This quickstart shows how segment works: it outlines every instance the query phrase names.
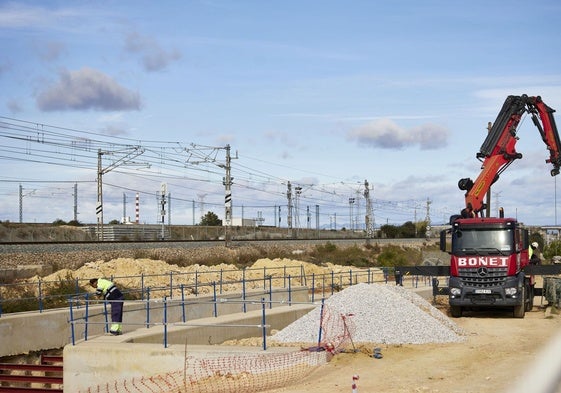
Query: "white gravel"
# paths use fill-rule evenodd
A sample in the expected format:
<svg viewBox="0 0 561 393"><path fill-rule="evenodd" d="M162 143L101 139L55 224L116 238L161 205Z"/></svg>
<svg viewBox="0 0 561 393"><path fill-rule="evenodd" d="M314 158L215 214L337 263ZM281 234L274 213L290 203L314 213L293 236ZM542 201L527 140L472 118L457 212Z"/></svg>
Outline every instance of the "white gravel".
<svg viewBox="0 0 561 393"><path fill-rule="evenodd" d="M346 328L353 343L404 344L416 344L462 342L466 333L445 315L416 293L402 287L382 284L357 284L331 296L323 303L324 329L321 342L341 342ZM322 306L318 305L315 309L272 336L271 340L283 343L317 343L320 332L320 318Z"/></svg>

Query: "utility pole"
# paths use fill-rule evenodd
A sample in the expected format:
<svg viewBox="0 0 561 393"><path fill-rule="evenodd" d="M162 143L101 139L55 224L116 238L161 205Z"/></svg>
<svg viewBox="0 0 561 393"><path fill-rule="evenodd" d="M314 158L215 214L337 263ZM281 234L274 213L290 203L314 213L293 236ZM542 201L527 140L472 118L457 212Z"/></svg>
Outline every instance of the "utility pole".
<svg viewBox="0 0 561 393"><path fill-rule="evenodd" d="M19 186L19 223L22 223L23 221L23 198L28 195L34 194L36 190L35 189L31 191L24 195L23 192L23 188L21 184Z"/></svg>
<svg viewBox="0 0 561 393"><path fill-rule="evenodd" d="M296 237L300 236L299 235L300 223L299 215L300 205L299 207L300 196L302 192L302 187L296 185L295 189L296 193L295 198L295 210L296 230Z"/></svg>
<svg viewBox="0 0 561 393"><path fill-rule="evenodd" d="M317 237L319 240L320 236L320 208L319 204L316 204L315 207L316 225Z"/></svg>
<svg viewBox="0 0 561 393"><path fill-rule="evenodd" d="M166 209L165 211L166 202L167 184L162 182L161 187L161 197L160 201L161 207L160 214L161 212L161 240L165 240L165 221Z"/></svg>
<svg viewBox="0 0 561 393"><path fill-rule="evenodd" d="M168 206L168 226L171 226L171 193L169 193L167 194Z"/></svg>
<svg viewBox="0 0 561 393"><path fill-rule="evenodd" d="M204 218L205 214L204 209L205 209L204 204L204 199L207 194L199 193L197 195L199 199L200 218L201 220Z"/></svg>
<svg viewBox="0 0 561 393"><path fill-rule="evenodd" d="M103 197L102 176L121 165L125 165L131 162L131 160L140 155L145 151L139 147L134 147L121 151L103 151L98 148L98 158L97 181L97 202L96 206L97 226L97 230L98 240L104 241L103 216ZM126 154L118 160L112 162L109 166L103 168L102 163L102 159L103 155L113 155L119 153Z"/></svg>
<svg viewBox="0 0 561 393"><path fill-rule="evenodd" d="M353 205L355 202L355 198L351 197L348 201L349 201L349 210L350 226L350 230L352 233L353 229Z"/></svg>
<svg viewBox="0 0 561 393"><path fill-rule="evenodd" d="M287 223L288 225L288 235L290 239L292 236L292 187L290 181L288 181L287 185L287 189L288 209Z"/></svg>
<svg viewBox="0 0 561 393"><path fill-rule="evenodd" d="M425 220L427 224L426 229L426 237L427 239L430 238L431 234L431 228L430 209L430 204L433 202L428 198L427 197L426 206L426 216Z"/></svg>
<svg viewBox="0 0 561 393"><path fill-rule="evenodd" d="M226 173L223 179L223 183L225 187L225 240L227 246L230 241L230 230L232 223L232 197L231 186L233 182L233 178L231 176L231 165L230 146L229 143L226 147L226 160L225 169Z"/></svg>
<svg viewBox="0 0 561 393"><path fill-rule="evenodd" d="M364 190L364 196L366 203L366 211L365 220L367 239L367 243L373 238L374 230L374 217L373 213L372 202L370 196L369 184L367 180L365 180L364 185L365 189Z"/></svg>
<svg viewBox="0 0 561 393"><path fill-rule="evenodd" d="M127 201L126 194L127 193L123 192L123 208L122 219L122 223L127 223L126 209L126 205Z"/></svg>
<svg viewBox="0 0 561 393"><path fill-rule="evenodd" d="M226 149L226 158L224 164L215 164L219 167L225 169L225 175L223 178L223 184L225 187L225 216L224 220L225 234L225 241L228 246L230 239L230 229L232 222L232 194L231 187L233 183L233 178L231 175L231 158L230 151L231 149L229 144L224 147L220 147L198 146L191 143L192 149L185 149L185 152L189 154L186 162L193 164L206 163L210 162L215 163L217 162L216 156L219 150ZM205 150L210 150L210 153L204 153ZM237 151L235 157L237 160Z"/></svg>
<svg viewBox="0 0 561 393"><path fill-rule="evenodd" d="M74 195L73 193L74 201L74 207L73 211L74 215L74 220L77 224L78 222L78 186L76 182L74 185Z"/></svg>

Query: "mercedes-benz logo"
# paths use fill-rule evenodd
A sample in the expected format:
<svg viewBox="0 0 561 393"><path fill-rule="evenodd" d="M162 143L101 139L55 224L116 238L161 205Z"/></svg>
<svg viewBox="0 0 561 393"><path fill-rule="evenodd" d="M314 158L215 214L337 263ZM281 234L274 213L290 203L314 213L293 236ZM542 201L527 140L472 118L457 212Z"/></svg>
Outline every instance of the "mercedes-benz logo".
<svg viewBox="0 0 561 393"><path fill-rule="evenodd" d="M484 277L488 275L488 269L485 267L480 267L477 269L477 273L480 277Z"/></svg>

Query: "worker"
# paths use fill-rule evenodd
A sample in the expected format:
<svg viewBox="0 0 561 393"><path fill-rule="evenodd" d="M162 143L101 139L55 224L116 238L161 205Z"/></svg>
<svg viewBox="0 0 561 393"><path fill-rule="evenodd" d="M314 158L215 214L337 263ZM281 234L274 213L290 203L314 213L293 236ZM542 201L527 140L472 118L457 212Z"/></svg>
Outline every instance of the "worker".
<svg viewBox="0 0 561 393"><path fill-rule="evenodd" d="M96 289L96 295L103 296L104 300L110 302L111 310L111 320L112 322L109 333L113 335L122 335L122 329L123 303L124 297L122 293L112 281L102 278L92 278L89 282L92 287Z"/></svg>
<svg viewBox="0 0 561 393"><path fill-rule="evenodd" d="M532 242L529 248L529 252L530 264L537 265L541 264L541 259L539 255L539 244L536 242Z"/></svg>

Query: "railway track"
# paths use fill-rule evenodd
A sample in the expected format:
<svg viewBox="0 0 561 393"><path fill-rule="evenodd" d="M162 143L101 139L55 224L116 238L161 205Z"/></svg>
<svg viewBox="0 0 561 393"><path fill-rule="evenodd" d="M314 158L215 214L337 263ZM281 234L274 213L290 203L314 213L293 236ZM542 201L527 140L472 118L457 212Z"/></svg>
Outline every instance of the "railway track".
<svg viewBox="0 0 561 393"><path fill-rule="evenodd" d="M0 253L23 253L48 252L93 251L110 251L134 249L168 249L179 248L188 249L222 247L230 247L234 248L255 245L277 245L281 244L293 246L331 243L337 245L343 245L362 244L368 242L380 244L421 245L427 240L414 238L406 239L392 239L340 238L323 238L321 239L286 239L264 240L232 240L228 242L221 240L215 240L195 241L191 240L175 241L166 240L158 241L69 241L31 242L0 242Z"/></svg>

